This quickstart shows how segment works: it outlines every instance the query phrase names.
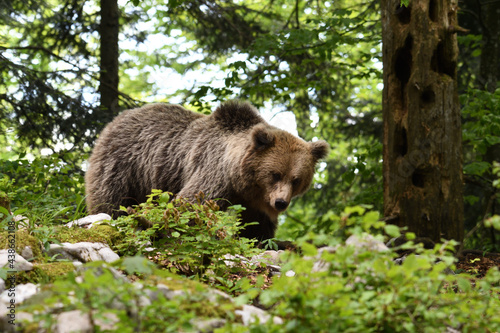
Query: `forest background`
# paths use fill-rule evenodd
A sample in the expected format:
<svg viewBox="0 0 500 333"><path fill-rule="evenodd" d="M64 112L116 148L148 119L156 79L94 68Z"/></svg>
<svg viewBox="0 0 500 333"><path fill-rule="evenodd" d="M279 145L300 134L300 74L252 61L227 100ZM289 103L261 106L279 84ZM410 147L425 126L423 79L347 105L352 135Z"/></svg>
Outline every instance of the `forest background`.
<svg viewBox="0 0 500 333"><path fill-rule="evenodd" d="M208 113L222 101L232 98L248 100L260 108L294 115L298 135L307 140L326 139L332 147L331 154L318 170L313 189L296 201L282 219L277 238L294 239L311 231L328 230L331 215L340 214L347 206L370 205L374 210L383 211L382 174L382 70L380 5L378 1L129 1L93 0L9 1L0 3L0 171L5 177L2 182L13 182L17 192L11 204L14 210L22 207L31 219L54 211L61 220L83 212L83 177L86 160L100 130L121 110L151 102L169 102L182 104L196 111ZM458 21L463 29L459 34L458 88L462 110L465 221L466 247L487 251L500 251L500 233L493 228L484 227L485 218L498 213L500 205L493 166L500 156L500 92L498 85L500 74L500 1L459 1Z"/></svg>
<svg viewBox="0 0 500 333"><path fill-rule="evenodd" d="M500 87L500 0L457 1L453 0L312 1L300 0L209 1L203 0L1 0L0 9L0 247L24 256L27 248L32 249L29 271L12 271L6 266L0 269L0 277L8 289L16 288L15 310L0 305L0 310L16 312L18 324L27 312L28 323L15 327L0 314L0 330L51 331L83 318L94 331L147 332L203 331L199 325L209 323L216 332L487 332L500 331L499 268L500 234ZM179 103L194 111L209 113L221 102L233 98L249 100L281 127L286 119L295 121L292 131L307 140L325 139L332 147L330 155L319 166L310 192L295 201L281 218L277 238L297 244L299 251L272 252L275 261L248 261L264 252L247 239L235 237L239 227L233 210L221 213L213 203L188 203L157 192L133 214L91 228L67 227L66 223L86 215L83 177L90 152L100 130L122 110L153 102ZM406 173L390 200L412 202L423 196L432 199L413 204L414 220L440 232L465 226L465 251L457 253L457 242L443 240L425 247L414 241L416 234L392 225L394 217L387 213L387 179L383 179L383 168L392 157L402 165L411 160L413 152L427 160ZM89 243L106 245L121 258L110 263L87 262L75 269L75 263L50 252L61 243ZM387 119L405 113L420 116L434 111L434 122L410 123L396 122L396 129L388 132ZM245 323L241 310L250 303L276 319ZM453 216L431 193L454 198L460 213ZM443 85L459 91L461 128L455 94L444 105ZM444 211L442 222L427 214L421 202ZM30 286L40 294L21 302L20 287ZM387 98L402 99L400 110L387 111ZM443 128L453 133L432 142L422 142ZM155 224L142 232L135 227L145 218ZM383 139L383 132L397 138L390 146ZM461 180L464 184L464 222L461 202ZM429 44L422 36L430 31L435 32ZM458 162L445 171L445 160ZM455 41L461 51L455 63ZM213 288L225 293L214 299ZM463 151L463 178L460 157L460 143ZM396 80L384 87L389 74ZM423 72L425 80L412 80ZM449 170L459 177L447 178ZM430 64L421 61L427 53ZM386 94L390 86L396 94ZM414 29L426 25L432 29Z"/></svg>

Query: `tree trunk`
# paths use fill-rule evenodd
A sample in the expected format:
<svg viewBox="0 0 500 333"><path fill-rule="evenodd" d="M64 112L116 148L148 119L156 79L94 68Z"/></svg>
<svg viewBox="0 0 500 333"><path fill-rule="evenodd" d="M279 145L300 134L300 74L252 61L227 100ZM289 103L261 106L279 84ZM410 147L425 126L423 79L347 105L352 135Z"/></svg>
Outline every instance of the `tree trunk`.
<svg viewBox="0 0 500 333"><path fill-rule="evenodd" d="M462 155L460 109L458 102L456 72L458 51L456 35L457 23L457 0L412 0L408 8L400 6L400 0L381 0L382 15L384 80L383 103L384 129L384 215L419 236L438 241L442 238L463 241Z"/></svg>
<svg viewBox="0 0 500 333"><path fill-rule="evenodd" d="M119 112L118 103L118 84L119 80L118 71L118 61L119 15L117 0L101 0L100 45L100 84L99 89L101 110L103 111L102 122L108 122Z"/></svg>

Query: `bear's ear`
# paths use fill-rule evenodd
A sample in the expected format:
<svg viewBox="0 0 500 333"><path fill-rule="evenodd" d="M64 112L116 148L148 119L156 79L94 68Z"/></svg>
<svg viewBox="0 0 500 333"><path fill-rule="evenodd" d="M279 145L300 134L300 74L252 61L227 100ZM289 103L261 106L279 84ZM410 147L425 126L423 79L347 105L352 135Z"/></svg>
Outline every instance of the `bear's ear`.
<svg viewBox="0 0 500 333"><path fill-rule="evenodd" d="M322 140L318 140L320 141L310 142L311 150L311 152L315 160L316 161L317 161L324 158L328 155L329 151L330 150L329 145L326 141Z"/></svg>
<svg viewBox="0 0 500 333"><path fill-rule="evenodd" d="M275 137L273 133L267 129L259 126L256 126L252 132L253 148L258 151L260 151L264 150L273 146L275 141Z"/></svg>

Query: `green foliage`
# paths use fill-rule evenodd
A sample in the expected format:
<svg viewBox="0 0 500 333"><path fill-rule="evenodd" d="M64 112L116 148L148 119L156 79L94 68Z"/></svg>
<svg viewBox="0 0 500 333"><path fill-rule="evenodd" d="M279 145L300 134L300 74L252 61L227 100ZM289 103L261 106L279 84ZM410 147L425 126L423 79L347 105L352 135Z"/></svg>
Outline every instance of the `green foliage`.
<svg viewBox="0 0 500 333"><path fill-rule="evenodd" d="M496 251L500 249L498 241L499 233L492 230L488 231L482 227L483 221L485 226L496 226L496 218L484 219L498 210L500 199L497 194L498 190L495 186L500 175L496 175L494 164L498 159L498 150L500 146L500 88L491 93L481 90L472 90L461 96L461 102L464 106L463 111L464 173L467 184L465 193L466 205L466 225L469 225L471 230L478 230L467 242L469 247L478 248L488 251Z"/></svg>
<svg viewBox="0 0 500 333"><path fill-rule="evenodd" d="M75 171L74 166L65 162L66 157L73 158L65 155L60 156L56 154L48 156L40 156L28 161L26 154L21 154L16 160L3 160L0 166L0 191L7 193L13 210L22 208L24 213L29 219L31 227L36 224L49 225L56 221L61 221L78 218L84 213L83 175Z"/></svg>
<svg viewBox="0 0 500 333"><path fill-rule="evenodd" d="M152 268L150 263L144 258L125 258L113 265L118 268L136 274L151 277L145 284L132 284L114 268L102 263L94 263L88 264L78 272L72 272L67 274L66 278L57 280L41 294L34 297L23 307L23 311L28 311L34 314L35 323L48 330L56 324L57 313L75 310L80 310L80 316L91 315L93 327L102 330L117 332L167 332L194 331L195 320L218 318L235 318L231 313L234 309L230 302L212 292L202 285L191 281L183 280L165 272ZM154 302L144 301L144 295L155 295ZM176 291L176 297L168 297L168 292Z"/></svg>
<svg viewBox="0 0 500 333"><path fill-rule="evenodd" d="M198 197L198 201L193 203L181 198L172 198L171 194L154 189L147 201L136 207L136 213L118 218L116 225L124 237L122 242L117 245L117 249L121 254L132 255L143 253L154 255L154 261L173 271L190 276L196 275L205 281L217 281L223 288L234 286L230 281L225 281L225 277L242 269L237 265L229 268L224 261L233 261L237 264L240 260L236 257L229 259L224 256L231 255L243 255L250 256L259 252L253 247L255 241L237 237L238 232L242 227L240 221L239 214L243 208L239 206L232 206L226 212L220 211L216 203L210 200L204 201L202 193ZM152 226L144 230L140 230L146 224Z"/></svg>
<svg viewBox="0 0 500 333"><path fill-rule="evenodd" d="M374 251L362 246L345 246L341 239L330 240L330 244L337 244L334 251L322 251L320 270L312 269L318 266L311 257L320 253L311 243L323 243L318 235L310 234L298 241L303 250L305 257L295 254L288 254L288 264L282 267L284 274L274 279L271 287L260 292L259 301L266 307L271 309L271 314L279 316L286 322L281 326L271 323L255 325L252 329L256 331L282 332L441 332L447 327L467 332L482 331L495 331L500 329L500 321L497 315L500 303L497 296L500 291L500 273L498 268L491 269L483 280L474 282L472 277L464 274L454 275L448 268L454 268L455 259L452 252L457 243L449 242L438 244L433 250L425 250L420 246L415 247L411 242L393 250L414 249L415 253L407 255L402 264L394 262L396 254L392 251ZM330 219L344 222L348 227L346 233L363 235L362 230L374 228L383 230L392 237L401 234L397 227L375 221L363 207L354 207L345 211L345 215ZM359 218L352 218L353 214L360 214Z"/></svg>
<svg viewBox="0 0 500 333"><path fill-rule="evenodd" d="M305 236L310 233L325 235L325 237L330 238L329 242L339 240L334 237L347 237L354 233L369 232L379 230L384 227L384 223L379 221L380 215L377 211L366 211L373 207L369 205L359 205L352 207L345 207L341 213L337 214L332 210L320 216L309 216L316 222L307 225L301 224L302 228L291 229L288 225L285 231L281 231L280 235L284 234L288 236L282 238L291 238L295 239ZM388 226L390 233L396 233ZM285 232L290 234L285 234Z"/></svg>
<svg viewBox="0 0 500 333"><path fill-rule="evenodd" d="M491 217L487 219L486 219L484 223L486 227L491 227L495 229L500 231L500 215L495 215ZM493 167L493 173L496 177L496 178L493 182L493 186L500 190L500 162L494 162Z"/></svg>
<svg viewBox="0 0 500 333"><path fill-rule="evenodd" d="M464 143L468 149L466 155L472 162L464 167L464 171L468 171L468 174L475 175L483 175L491 166L488 162L483 160L488 148L500 143L500 88L493 93L480 90L471 90L468 94L461 96L461 103L465 105L462 112L465 120L463 127L463 139Z"/></svg>

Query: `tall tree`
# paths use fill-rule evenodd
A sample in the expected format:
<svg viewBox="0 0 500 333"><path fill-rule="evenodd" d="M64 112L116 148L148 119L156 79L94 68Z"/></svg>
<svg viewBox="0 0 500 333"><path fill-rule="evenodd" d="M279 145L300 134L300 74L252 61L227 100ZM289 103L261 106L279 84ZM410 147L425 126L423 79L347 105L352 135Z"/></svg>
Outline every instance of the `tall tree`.
<svg viewBox="0 0 500 333"><path fill-rule="evenodd" d="M100 83L99 87L101 111L106 115L100 118L104 121L108 121L119 112L118 105L119 96L118 87L119 80L118 69L118 63L119 51L118 47L119 37L119 10L117 0L101 0L101 18L99 30L100 34Z"/></svg>
<svg viewBox="0 0 500 333"><path fill-rule="evenodd" d="M383 36L384 87L383 98L384 136L384 214L400 226L408 226L409 230L422 237L428 237L437 242L442 238L463 241L463 218L461 120L457 93L456 70L458 54L456 33L457 27L457 0L413 0L408 7L400 6L400 0L383 0L381 4Z"/></svg>

